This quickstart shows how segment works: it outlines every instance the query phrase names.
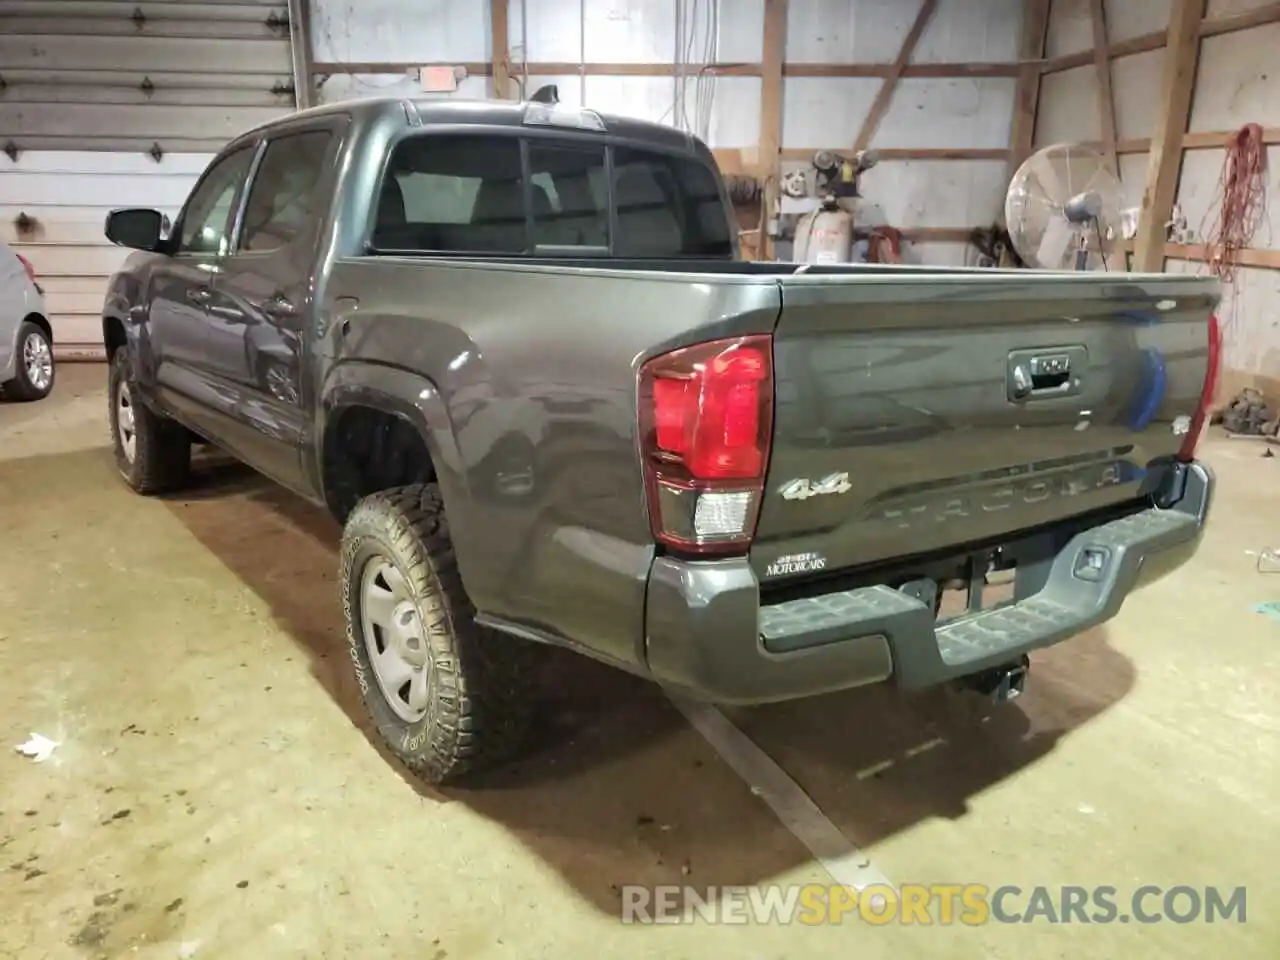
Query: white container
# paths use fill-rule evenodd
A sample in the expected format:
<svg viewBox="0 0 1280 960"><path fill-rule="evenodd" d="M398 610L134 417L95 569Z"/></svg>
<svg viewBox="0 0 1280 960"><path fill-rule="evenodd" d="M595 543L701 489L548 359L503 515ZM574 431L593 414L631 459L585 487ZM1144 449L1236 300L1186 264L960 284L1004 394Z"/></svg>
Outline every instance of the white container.
<svg viewBox="0 0 1280 960"><path fill-rule="evenodd" d="M821 264L842 264L851 262L853 241L853 215L842 209L819 209L803 217L796 226L794 262Z"/></svg>

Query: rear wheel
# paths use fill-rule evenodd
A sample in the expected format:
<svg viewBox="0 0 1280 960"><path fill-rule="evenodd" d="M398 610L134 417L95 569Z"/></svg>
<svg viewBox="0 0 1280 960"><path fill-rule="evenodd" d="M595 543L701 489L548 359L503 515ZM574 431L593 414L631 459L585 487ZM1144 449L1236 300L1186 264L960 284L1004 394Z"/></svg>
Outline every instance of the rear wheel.
<svg viewBox="0 0 1280 960"><path fill-rule="evenodd" d="M40 326L25 320L20 326L17 339L17 349L14 378L4 385L4 396L19 401L33 401L43 399L52 391L56 375L56 368L53 358L50 338Z"/></svg>
<svg viewBox="0 0 1280 960"><path fill-rule="evenodd" d="M416 484L373 494L360 502L351 513L344 528L340 578L349 652L359 689L381 738L410 769L433 785L453 781L512 757L522 745L529 718L531 644L479 627L459 575L438 489L434 484Z"/></svg>
<svg viewBox="0 0 1280 960"><path fill-rule="evenodd" d="M180 488L188 481L190 470L191 445L188 432L180 424L156 413L139 400L133 384L128 355L126 349L117 349L112 359L109 380L109 420L115 462L123 478L135 492L146 495L156 494Z"/></svg>

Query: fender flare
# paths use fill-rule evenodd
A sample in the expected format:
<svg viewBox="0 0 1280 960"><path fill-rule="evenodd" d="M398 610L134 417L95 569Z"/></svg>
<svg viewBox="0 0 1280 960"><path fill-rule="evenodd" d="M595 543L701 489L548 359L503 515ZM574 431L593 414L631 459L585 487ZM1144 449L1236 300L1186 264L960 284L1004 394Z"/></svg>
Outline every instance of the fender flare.
<svg viewBox="0 0 1280 960"><path fill-rule="evenodd" d="M368 407L404 419L416 430L428 450L446 508L449 512L449 522L458 539L463 539L469 516L470 493L464 466L447 405L434 383L426 377L403 369L372 362L348 361L333 368L320 390L314 449L316 479L326 501L332 505L331 494L325 483L323 457L330 421L345 408L356 406Z"/></svg>
<svg viewBox="0 0 1280 960"><path fill-rule="evenodd" d="M109 285L101 315L102 343L105 351L109 346L108 327L117 322L122 328L125 340L124 347L128 352L135 376L143 390L144 400L154 382L155 365L150 351L146 320L147 314L147 305L138 301L116 275Z"/></svg>

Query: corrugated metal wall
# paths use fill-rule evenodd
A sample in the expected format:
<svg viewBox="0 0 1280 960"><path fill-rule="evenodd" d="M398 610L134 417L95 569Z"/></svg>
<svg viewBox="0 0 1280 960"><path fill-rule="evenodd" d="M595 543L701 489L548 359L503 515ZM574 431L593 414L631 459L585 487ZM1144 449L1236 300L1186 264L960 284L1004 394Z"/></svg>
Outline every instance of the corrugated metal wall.
<svg viewBox="0 0 1280 960"><path fill-rule="evenodd" d="M68 352L100 342L100 311L105 280L127 254L104 240L101 227L107 209L128 204L158 206L174 214L211 155L236 133L293 108L294 100L286 0L0 0L0 238L31 259L44 285L56 339Z"/></svg>

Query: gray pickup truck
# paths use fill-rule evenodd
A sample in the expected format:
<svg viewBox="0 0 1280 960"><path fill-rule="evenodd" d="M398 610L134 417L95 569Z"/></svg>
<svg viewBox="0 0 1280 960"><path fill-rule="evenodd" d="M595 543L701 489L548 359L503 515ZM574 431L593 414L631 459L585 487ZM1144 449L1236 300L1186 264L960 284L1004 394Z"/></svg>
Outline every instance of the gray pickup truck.
<svg viewBox="0 0 1280 960"><path fill-rule="evenodd" d="M209 441L330 512L343 526L340 581L353 674L382 737L420 777L441 783L513 755L531 715L531 659L544 643L565 646L705 701L757 704L889 680L907 689L961 680L1004 698L1020 692L1030 651L1068 639L1114 616L1133 587L1185 561L1197 547L1211 502L1213 474L1194 457L1218 367L1217 282L1184 276L739 262L728 196L706 145L674 129L557 105L386 99L339 103L296 113L239 136L208 166L170 230L157 210L119 209L107 218L106 236L136 250L110 284L103 315L115 460L128 485L144 495L177 489L188 479L192 443ZM964 601L953 617L940 607L944 593ZM1012 582L999 603L988 584Z"/></svg>

